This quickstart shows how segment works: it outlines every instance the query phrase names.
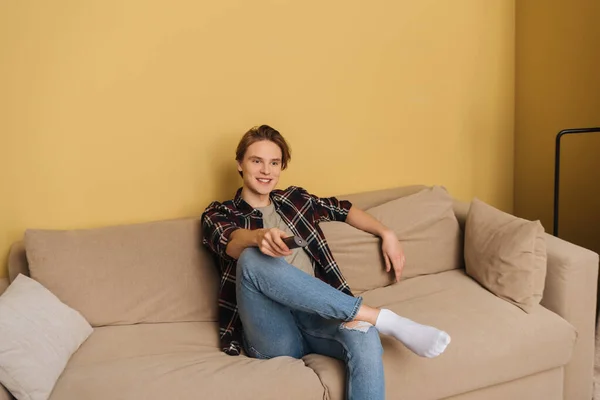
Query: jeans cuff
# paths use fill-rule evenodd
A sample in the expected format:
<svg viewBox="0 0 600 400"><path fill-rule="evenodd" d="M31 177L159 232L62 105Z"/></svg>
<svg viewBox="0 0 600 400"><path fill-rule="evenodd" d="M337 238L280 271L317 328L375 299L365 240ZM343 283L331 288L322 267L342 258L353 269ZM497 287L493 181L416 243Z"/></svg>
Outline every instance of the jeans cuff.
<svg viewBox="0 0 600 400"><path fill-rule="evenodd" d="M347 322L352 321L355 317L361 305L362 305L363 299L362 297L357 297L356 300L355 304L351 313L350 314L349 318L344 322Z"/></svg>

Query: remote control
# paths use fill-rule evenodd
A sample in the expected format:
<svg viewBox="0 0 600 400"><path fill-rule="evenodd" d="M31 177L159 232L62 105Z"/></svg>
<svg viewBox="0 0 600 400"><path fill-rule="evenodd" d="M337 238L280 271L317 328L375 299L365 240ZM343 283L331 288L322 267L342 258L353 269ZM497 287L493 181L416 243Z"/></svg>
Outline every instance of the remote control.
<svg viewBox="0 0 600 400"><path fill-rule="evenodd" d="M305 247L308 243L304 240L298 236L289 236L291 237L284 238L283 241L287 246L290 250L293 249L300 247Z"/></svg>

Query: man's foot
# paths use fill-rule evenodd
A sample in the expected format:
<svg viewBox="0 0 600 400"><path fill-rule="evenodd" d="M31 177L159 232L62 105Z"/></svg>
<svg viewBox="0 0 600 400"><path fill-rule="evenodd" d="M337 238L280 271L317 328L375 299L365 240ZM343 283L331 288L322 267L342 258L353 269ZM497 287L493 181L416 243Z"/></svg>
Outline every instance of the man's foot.
<svg viewBox="0 0 600 400"><path fill-rule="evenodd" d="M445 332L430 326L422 325L406 318L400 316L388 309L381 309L375 325L379 332L386 335L391 335L401 342L408 348L416 354L423 357L431 358L436 357L444 352L451 340L450 336Z"/></svg>

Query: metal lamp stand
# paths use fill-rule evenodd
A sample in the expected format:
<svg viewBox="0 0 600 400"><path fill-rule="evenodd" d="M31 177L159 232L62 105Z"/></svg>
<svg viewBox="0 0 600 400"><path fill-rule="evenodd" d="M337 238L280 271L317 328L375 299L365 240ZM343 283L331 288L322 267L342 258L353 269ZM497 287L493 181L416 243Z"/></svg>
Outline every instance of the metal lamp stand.
<svg viewBox="0 0 600 400"><path fill-rule="evenodd" d="M587 128L569 129L563 130L558 133L556 137L555 156L555 165L554 188L554 197L553 230L553 235L558 237L559 215L559 189L560 167L560 159L561 139L564 135L575 134L579 134L600 132L600 126L595 128Z"/></svg>

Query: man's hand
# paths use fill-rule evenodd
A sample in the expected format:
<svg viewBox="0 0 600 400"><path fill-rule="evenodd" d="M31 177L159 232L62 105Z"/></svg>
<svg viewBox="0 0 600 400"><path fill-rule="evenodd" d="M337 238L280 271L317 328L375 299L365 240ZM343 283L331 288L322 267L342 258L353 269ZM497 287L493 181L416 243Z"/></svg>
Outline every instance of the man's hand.
<svg viewBox="0 0 600 400"><path fill-rule="evenodd" d="M402 248L395 233L369 214L353 206L352 205L347 217L346 222L354 227L382 238L382 250L386 267L386 271L390 272L393 267L397 283L399 281L405 262L405 256Z"/></svg>
<svg viewBox="0 0 600 400"><path fill-rule="evenodd" d="M282 257L291 255L292 251L286 246L282 239L288 236L285 232L277 228L272 228L268 229L257 229L257 244L260 251L264 254L274 257Z"/></svg>
<svg viewBox="0 0 600 400"><path fill-rule="evenodd" d="M393 231L389 230L381 234L382 242L382 250L385 262L387 272L390 272L391 268L393 268L397 283L399 281L405 264L405 256L402 248L396 235Z"/></svg>

